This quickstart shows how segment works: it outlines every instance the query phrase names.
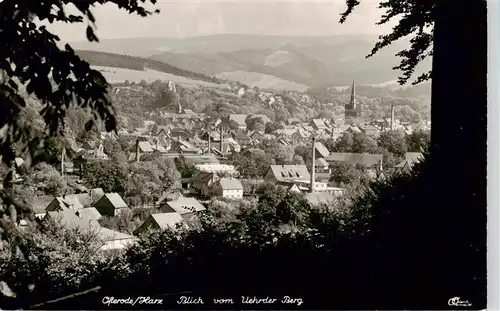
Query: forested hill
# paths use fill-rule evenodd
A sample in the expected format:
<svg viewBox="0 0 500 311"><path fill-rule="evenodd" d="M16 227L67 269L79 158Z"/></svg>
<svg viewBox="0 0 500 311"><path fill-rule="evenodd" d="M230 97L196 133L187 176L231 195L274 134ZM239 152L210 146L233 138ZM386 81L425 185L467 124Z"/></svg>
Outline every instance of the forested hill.
<svg viewBox="0 0 500 311"><path fill-rule="evenodd" d="M101 52L82 50L77 50L76 53L78 55L89 63L94 66L101 66L137 70L142 71L146 69L150 69L192 79L215 83L222 83L221 80L203 74L181 69L162 62L132 56Z"/></svg>

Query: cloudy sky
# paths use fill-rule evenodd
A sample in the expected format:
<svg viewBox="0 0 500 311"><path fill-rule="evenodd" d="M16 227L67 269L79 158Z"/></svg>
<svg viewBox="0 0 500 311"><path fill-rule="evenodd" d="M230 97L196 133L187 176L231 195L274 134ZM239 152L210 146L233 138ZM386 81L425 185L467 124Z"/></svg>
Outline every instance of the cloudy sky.
<svg viewBox="0 0 500 311"><path fill-rule="evenodd" d="M373 25L380 19L381 11L377 8L378 0L364 0L344 25L338 24L339 15L345 8L344 0L319 1L309 0L291 1L253 1L241 0L223 1L201 0L192 1L186 0L169 1L165 0L159 0L157 6L162 12L158 15L145 18L133 16L119 10L113 5L98 6L93 11L97 21L97 33L100 38L163 37L187 37L226 33L249 34L262 34L314 36L344 34L377 34L386 33L391 29L391 25L379 26ZM51 25L50 28L59 34L64 41L79 41L85 39L84 25L63 25Z"/></svg>

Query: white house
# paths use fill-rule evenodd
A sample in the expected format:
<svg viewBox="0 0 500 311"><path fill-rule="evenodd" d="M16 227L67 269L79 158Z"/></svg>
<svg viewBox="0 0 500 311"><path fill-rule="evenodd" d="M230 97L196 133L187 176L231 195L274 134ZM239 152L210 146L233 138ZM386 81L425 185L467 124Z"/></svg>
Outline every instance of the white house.
<svg viewBox="0 0 500 311"><path fill-rule="evenodd" d="M203 172L218 173L226 173L232 175L236 174L236 170L234 165L221 164L213 163L209 163L207 164L196 164L195 166L198 170Z"/></svg>
<svg viewBox="0 0 500 311"><path fill-rule="evenodd" d="M238 179L232 178L222 178L218 181L218 185L219 191L224 198L237 199L242 199L243 197L243 187L241 183Z"/></svg>

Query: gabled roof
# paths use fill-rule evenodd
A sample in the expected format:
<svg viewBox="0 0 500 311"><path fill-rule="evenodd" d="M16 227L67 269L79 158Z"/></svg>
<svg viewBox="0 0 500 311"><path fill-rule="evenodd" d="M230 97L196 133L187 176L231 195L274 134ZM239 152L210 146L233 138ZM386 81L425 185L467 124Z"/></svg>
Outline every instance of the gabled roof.
<svg viewBox="0 0 500 311"><path fill-rule="evenodd" d="M246 126L246 121L247 115L245 114L230 114L229 116L229 120L232 121L236 122L239 126Z"/></svg>
<svg viewBox="0 0 500 311"><path fill-rule="evenodd" d="M102 218L102 215L98 212L96 208L92 207L88 207L78 210L77 212L81 217L98 220Z"/></svg>
<svg viewBox="0 0 500 311"><path fill-rule="evenodd" d="M174 192L164 192L160 198L158 199L157 204L161 204L167 201L171 201L176 200L183 195L181 193L177 191L172 191Z"/></svg>
<svg viewBox="0 0 500 311"><path fill-rule="evenodd" d="M179 197L177 200L173 201L166 202L167 205L175 210L178 214L182 215L190 213L198 212L206 210L205 209L205 207L199 202L194 198L186 197Z"/></svg>
<svg viewBox="0 0 500 311"><path fill-rule="evenodd" d="M324 121L323 119L312 119L310 125L316 127L318 129L323 129L327 128L327 126Z"/></svg>
<svg viewBox="0 0 500 311"><path fill-rule="evenodd" d="M88 215L83 215L77 216L76 211L72 210L67 210L59 212L48 212L44 218L45 219L51 219L58 222L62 225L69 229L79 229L84 231L97 230L101 227L100 226L96 219L86 216Z"/></svg>
<svg viewBox="0 0 500 311"><path fill-rule="evenodd" d="M327 161L323 158L318 158L317 160L316 158L315 165L317 167L324 167L329 165Z"/></svg>
<svg viewBox="0 0 500 311"><path fill-rule="evenodd" d="M194 183L199 184L208 184L209 181L214 177L214 173L212 172L205 172L201 171L196 174L196 175L192 177L191 181Z"/></svg>
<svg viewBox="0 0 500 311"><path fill-rule="evenodd" d="M160 229L164 230L165 229L175 229L177 225L183 222L183 219L180 214L176 213L156 213L158 214L153 214L150 216L154 222L158 225Z"/></svg>
<svg viewBox="0 0 500 311"><path fill-rule="evenodd" d="M135 237L131 235L116 231L107 228L101 227L97 230L97 231L100 237L105 241L114 241L121 240L134 239Z"/></svg>
<svg viewBox="0 0 500 311"><path fill-rule="evenodd" d="M236 139L242 140L246 140L250 139L249 135L245 131L241 130L234 130L236 131L232 131L233 137Z"/></svg>
<svg viewBox="0 0 500 311"><path fill-rule="evenodd" d="M75 200L76 201L68 200L67 200L62 197L55 197L53 200L50 204L51 205L52 205L54 201L59 207L62 210L70 210L68 209L74 210L83 208L83 207L79 201Z"/></svg>
<svg viewBox="0 0 500 311"><path fill-rule="evenodd" d="M315 142L315 147L317 152L324 158L328 157L330 153L328 149L325 147L323 143L319 142Z"/></svg>
<svg viewBox="0 0 500 311"><path fill-rule="evenodd" d="M86 193L81 193L79 194L75 194L67 195L63 198L67 201L73 203L76 208L79 205L83 208L92 206L93 201L90 195Z"/></svg>
<svg viewBox="0 0 500 311"><path fill-rule="evenodd" d="M380 165L380 164L383 159L383 154L349 153L331 153L326 159L327 162L331 162L347 164L354 165L360 164L369 167Z"/></svg>
<svg viewBox="0 0 500 311"><path fill-rule="evenodd" d="M127 208L128 206L123 200L119 194L117 193L106 193L99 201L99 202L106 198L116 209L121 208Z"/></svg>
<svg viewBox="0 0 500 311"><path fill-rule="evenodd" d="M35 213L35 214L39 214L47 212L46 211L46 207L54 200L54 196L37 196L35 197L29 198L27 199L28 203L32 208Z"/></svg>
<svg viewBox="0 0 500 311"><path fill-rule="evenodd" d="M268 116L261 114L257 114L259 115L254 115L254 117L257 117L261 118L265 125L266 124L272 122L272 121Z"/></svg>
<svg viewBox="0 0 500 311"><path fill-rule="evenodd" d="M219 183L222 189L225 190L243 190L243 187L241 183L238 179L234 178L221 178L219 181Z"/></svg>
<svg viewBox="0 0 500 311"><path fill-rule="evenodd" d="M308 170L306 165L270 165L270 169L277 181L289 181L310 180L310 174Z"/></svg>
<svg viewBox="0 0 500 311"><path fill-rule="evenodd" d="M139 148L140 152L153 152L154 150L151 144L147 141L140 141L139 144Z"/></svg>

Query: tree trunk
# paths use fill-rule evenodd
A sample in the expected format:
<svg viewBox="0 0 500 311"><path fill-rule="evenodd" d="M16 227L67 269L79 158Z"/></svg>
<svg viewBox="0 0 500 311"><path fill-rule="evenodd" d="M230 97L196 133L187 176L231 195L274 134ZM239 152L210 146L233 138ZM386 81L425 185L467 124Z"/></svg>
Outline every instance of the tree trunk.
<svg viewBox="0 0 500 311"><path fill-rule="evenodd" d="M486 260L486 138L487 88L487 20L485 0L444 0L438 6L435 19L432 87L431 132L431 152L433 195L431 201L432 209L428 224L436 238L434 242L440 253L436 255L436 267L440 269L441 279L433 280L449 289L450 298L462 295L461 300L474 299L485 292ZM473 307L482 307L482 303L476 300ZM468 294L476 297L467 298Z"/></svg>

